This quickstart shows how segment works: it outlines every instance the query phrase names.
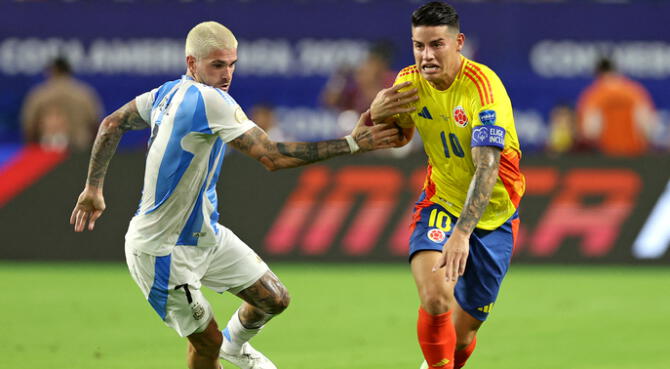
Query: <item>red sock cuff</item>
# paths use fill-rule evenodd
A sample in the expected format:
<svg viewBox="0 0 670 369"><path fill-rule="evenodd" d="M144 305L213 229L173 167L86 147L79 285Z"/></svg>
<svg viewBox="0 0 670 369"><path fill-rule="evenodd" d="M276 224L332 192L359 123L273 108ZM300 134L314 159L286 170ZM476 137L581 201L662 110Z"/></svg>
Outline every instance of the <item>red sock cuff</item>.
<svg viewBox="0 0 670 369"><path fill-rule="evenodd" d="M454 368L459 369L463 367L468 359L472 354L475 348L476 344L476 335L469 345L465 349L455 351L455 363Z"/></svg>
<svg viewBox="0 0 670 369"><path fill-rule="evenodd" d="M444 313L433 315L427 312L421 307L419 309L419 319L426 321L429 325L436 326L442 326L447 324L450 322L451 312L452 311L448 311Z"/></svg>
<svg viewBox="0 0 670 369"><path fill-rule="evenodd" d="M420 308L418 313L417 332L418 340L425 359L431 368L450 369L454 369L454 352L456 341L456 334L451 317L451 311L441 314L433 315Z"/></svg>

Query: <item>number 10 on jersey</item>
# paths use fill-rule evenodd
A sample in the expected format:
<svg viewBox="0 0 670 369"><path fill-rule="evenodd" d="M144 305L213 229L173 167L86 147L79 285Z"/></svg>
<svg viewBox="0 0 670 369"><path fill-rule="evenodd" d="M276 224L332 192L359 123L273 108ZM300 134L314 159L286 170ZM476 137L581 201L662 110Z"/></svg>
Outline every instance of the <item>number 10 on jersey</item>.
<svg viewBox="0 0 670 369"><path fill-rule="evenodd" d="M443 130L440 134L441 140L443 147L445 156L450 159L450 151L449 146L451 147L451 151L455 156L460 157L464 157L464 151L459 141L457 136L453 133L449 133L448 138L448 143L446 135Z"/></svg>

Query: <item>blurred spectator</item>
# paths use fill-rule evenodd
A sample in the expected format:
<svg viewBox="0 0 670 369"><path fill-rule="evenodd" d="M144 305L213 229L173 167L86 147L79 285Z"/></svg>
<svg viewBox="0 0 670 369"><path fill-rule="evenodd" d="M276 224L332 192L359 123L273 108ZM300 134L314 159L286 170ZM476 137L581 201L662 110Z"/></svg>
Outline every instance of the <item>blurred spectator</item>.
<svg viewBox="0 0 670 369"><path fill-rule="evenodd" d="M322 101L327 106L341 111L352 110L360 114L369 108L371 102L379 91L392 85L396 76L396 72L392 71L389 66L391 55L390 44L380 43L371 48L367 58L353 70L341 70L330 78L322 95Z"/></svg>
<svg viewBox="0 0 670 369"><path fill-rule="evenodd" d="M37 143L46 148L56 150L62 150L69 149L77 151L84 151L89 149L97 126L100 120L102 110L99 98L93 89L72 76L69 63L64 58L56 58L46 69L47 80L34 88L29 92L24 102L21 113L21 123L26 141Z"/></svg>
<svg viewBox="0 0 670 369"><path fill-rule="evenodd" d="M558 104L549 112L549 131L546 146L547 153L556 154L562 154L572 151L576 146L576 118L575 113L572 107L566 104Z"/></svg>
<svg viewBox="0 0 670 369"><path fill-rule="evenodd" d="M646 89L640 84L616 72L613 63L609 60L604 58L599 61L596 67L596 80L584 90L578 100L577 109L580 136L604 154L616 156L633 156L647 153L649 145L648 140L654 133L657 125L655 108L652 100Z"/></svg>
<svg viewBox="0 0 670 369"><path fill-rule="evenodd" d="M270 105L264 104L257 104L252 107L250 111L251 118L250 119L257 124L260 128L264 130L272 140L282 142L287 140L286 136L278 125L274 109Z"/></svg>
<svg viewBox="0 0 670 369"><path fill-rule="evenodd" d="M392 86L398 73L390 68L392 53L392 44L385 42L379 42L371 47L367 57L354 69L343 69L334 74L327 83L321 97L323 104L340 112L337 122L341 132L349 132L357 122L359 114L369 109L371 102L380 90ZM401 158L413 151L421 150L422 146L421 140L416 137L408 145L390 150L381 150L374 153L374 155Z"/></svg>

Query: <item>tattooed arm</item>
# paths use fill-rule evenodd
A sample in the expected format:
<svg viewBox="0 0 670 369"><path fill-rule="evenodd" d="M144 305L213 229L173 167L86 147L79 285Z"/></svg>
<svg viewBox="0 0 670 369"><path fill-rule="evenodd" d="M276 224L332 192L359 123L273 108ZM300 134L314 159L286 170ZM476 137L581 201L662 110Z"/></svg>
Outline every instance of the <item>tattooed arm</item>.
<svg viewBox="0 0 670 369"><path fill-rule="evenodd" d="M233 147L257 160L269 170L275 170L300 166L308 164L338 156L352 153L346 138L315 142L273 142L261 128L253 128L230 142ZM368 126L364 123L369 120L369 113L367 112L361 116L357 125L352 132L351 136L362 152L385 148L397 147L399 143L399 130L393 126L381 125Z"/></svg>
<svg viewBox="0 0 670 369"><path fill-rule="evenodd" d="M87 221L89 230L93 230L96 221L105 209L105 205L102 188L109 163L123 134L129 130L148 128L148 123L142 119L133 100L105 118L102 122L93 145L85 188L80 195L71 215L70 223L75 225L74 230L78 232L84 231Z"/></svg>
<svg viewBox="0 0 670 369"><path fill-rule="evenodd" d="M445 273L447 280L456 281L459 275L463 275L469 252L469 237L474 230L489 202L493 188L497 180L501 150L495 147L487 146L472 147L472 156L475 167L475 172L471 181L462 212L449 238L443 248L443 255L433 269L435 271L440 268L446 267Z"/></svg>
<svg viewBox="0 0 670 369"><path fill-rule="evenodd" d="M472 148L472 155L475 166L475 173L471 181L461 216L456 224L456 228L469 235L472 233L488 204L495 184L498 178L498 172L500 160L501 150L495 147L489 146L481 146Z"/></svg>
<svg viewBox="0 0 670 369"><path fill-rule="evenodd" d="M137 109L135 101L133 100L105 118L100 125L92 150L86 185L90 187L102 189L108 165L116 150L118 144L122 136L126 131L147 128L149 127L148 123L141 118Z"/></svg>

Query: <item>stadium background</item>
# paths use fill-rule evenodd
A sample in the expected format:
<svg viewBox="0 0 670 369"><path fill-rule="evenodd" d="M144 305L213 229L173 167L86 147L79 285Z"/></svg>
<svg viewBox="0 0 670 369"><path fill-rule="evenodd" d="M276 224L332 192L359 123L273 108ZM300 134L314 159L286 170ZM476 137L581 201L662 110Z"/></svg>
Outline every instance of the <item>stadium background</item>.
<svg viewBox="0 0 670 369"><path fill-rule="evenodd" d="M108 113L137 95L183 73L183 37L199 21L215 19L229 26L240 40L239 61L231 93L245 109L259 102L275 105L283 129L299 140L313 140L342 135L337 114L320 106L318 97L329 76L342 66L362 61L370 45L383 40L393 46L392 66L397 70L412 63L408 22L417 1L256 1L141 1L7 2L0 3L0 280L8 287L0 301L0 367L135 368L135 360L143 360L143 367L181 367L183 348L172 332L162 328L125 274L122 247L124 231L139 199L146 132L130 133L113 161L106 186L107 211L92 234L75 235L66 220L84 181L87 155L35 151L22 145L18 122L19 107L29 88L42 80L42 66L60 53L71 60L77 76L97 88ZM668 368L670 359L663 349L663 333L668 331L670 240L670 161L667 152L670 141L670 3L662 1L612 2L455 2L468 43L466 54L492 67L504 81L514 105L517 127L525 154L521 169L528 176L528 192L522 203L523 234L492 322L482 332L482 343L471 364L475 368ZM227 157L220 185L222 220L275 266L294 294L294 305L256 340L285 368L414 368L420 359L412 328L416 298L404 257L407 213L421 182L425 157L419 153L400 159L368 155L340 159L300 169L270 173L238 154ZM593 64L602 52L611 54L623 72L644 84L652 94L665 129L656 136L654 153L636 159L616 159L593 155L548 156L543 153L549 110L559 103L573 104L579 92L591 81ZM221 320L235 307L232 299L212 297ZM142 356L148 350L156 360Z"/></svg>

